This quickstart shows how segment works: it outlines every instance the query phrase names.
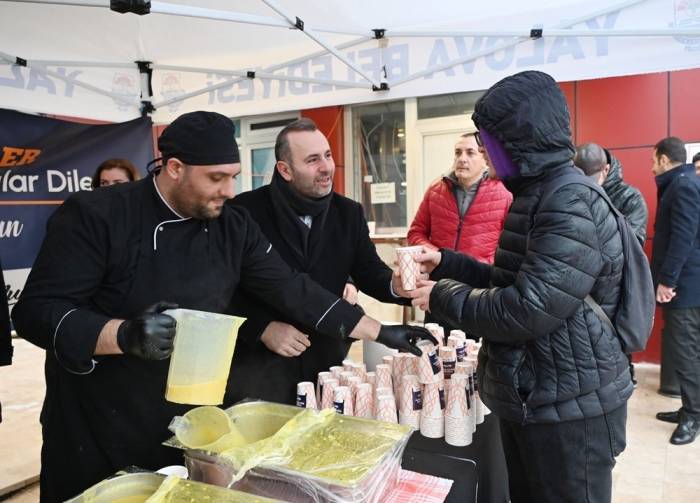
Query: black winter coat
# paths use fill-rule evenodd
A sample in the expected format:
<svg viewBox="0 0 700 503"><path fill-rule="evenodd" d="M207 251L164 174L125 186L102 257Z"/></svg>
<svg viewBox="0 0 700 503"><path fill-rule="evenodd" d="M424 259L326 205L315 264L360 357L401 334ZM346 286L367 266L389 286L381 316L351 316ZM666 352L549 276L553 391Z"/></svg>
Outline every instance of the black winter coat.
<svg viewBox="0 0 700 503"><path fill-rule="evenodd" d="M339 365L346 356L353 339L343 341L320 334L311 326L302 326L276 310L260 303L252 301L245 294L237 296L240 314L249 318L240 329L232 366L232 381L237 384L228 391L226 403L233 403L244 398L256 398L285 403L295 403L297 383L301 381L316 381L318 372L327 370L330 366ZM317 258L310 268L305 268L282 235L272 207L270 186L265 186L253 191L241 194L233 199L229 204L245 207L283 259L295 270L306 273L327 290L341 296L350 275L358 289L380 301L405 304L406 300L392 296L390 285L393 272L379 257L371 240L361 204L334 193L330 202ZM298 357L284 357L270 351L259 339L270 321L279 321L291 324L310 337L311 346Z"/></svg>
<svg viewBox="0 0 700 503"><path fill-rule="evenodd" d="M537 72L524 72L493 87L478 101L473 119L477 127L485 129L498 138L519 168L520 176L504 181L515 197L506 219L493 266L478 263L469 257L443 251L443 261L433 274L434 278L456 278L439 280L433 289L429 306L434 314L485 340L479 355L479 378L481 398L500 418L525 423L552 423L599 416L624 404L632 392L628 361L615 334L583 301L589 293L612 318L620 299L620 283L623 264L622 247L616 221L607 204L597 193L583 185L568 185L558 190L541 205L543 186L555 178L574 171L568 112L565 100L556 83L547 75Z"/></svg>
<svg viewBox="0 0 700 503"><path fill-rule="evenodd" d="M656 177L658 200L654 230L651 267L654 283L676 288L676 295L672 301L662 306L673 309L696 307L700 306L700 180L695 173L694 166L689 163L671 170Z"/></svg>
<svg viewBox="0 0 700 503"><path fill-rule="evenodd" d="M611 155L610 170L604 183L603 187L614 206L623 214L630 225L640 243L644 246L646 238L648 219L648 211L646 203L640 191L636 188L624 182L623 179L622 166L619 160Z"/></svg>

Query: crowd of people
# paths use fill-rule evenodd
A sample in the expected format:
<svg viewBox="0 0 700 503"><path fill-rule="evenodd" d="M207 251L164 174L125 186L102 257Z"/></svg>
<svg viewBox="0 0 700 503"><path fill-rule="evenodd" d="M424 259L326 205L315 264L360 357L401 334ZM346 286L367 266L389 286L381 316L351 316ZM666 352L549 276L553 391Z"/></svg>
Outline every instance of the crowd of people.
<svg viewBox="0 0 700 503"><path fill-rule="evenodd" d="M233 180L241 171L233 121L215 112L183 114L164 130L157 143L162 157L155 171L142 179L128 159L111 159L100 165L93 179L94 191L74 194L51 217L43 244L12 317L19 335L46 350L46 397L42 413L41 501L62 501L130 464L153 470L176 462L180 454L163 447L169 421L186 409L165 401L163 393L176 322L162 311L176 306L244 316L223 406L248 397L294 404L297 381L314 381L319 371L341 364L353 340L373 340L395 349L421 354L415 343L434 337L421 326L384 325L365 315L356 302L356 289L378 300L423 309L430 320L482 340L478 369L480 397L499 419L512 502L610 501L614 460L625 449L627 402L634 390L633 366L612 324L624 293L625 250L618 221L604 196L582 180L593 180L623 215L641 246L647 241L648 210L640 191L624 182L621 162L608 150L594 143L573 146L567 102L557 83L543 72L527 71L500 80L478 100L472 118L477 130L457 137L452 168L429 186L407 234L408 243L421 246L419 288L405 291L399 277L377 254L360 204L333 191L335 166L328 140L309 118L286 125L276 139L274 173L270 185L234 197ZM680 410L656 414L659 420L678 423L670 443L693 443L700 429L700 177L700 154L687 164L684 142L671 136L656 143L650 163L659 189L651 261L655 292L664 316L664 349L674 353L682 398ZM581 180L550 191L556 179L574 176Z"/></svg>

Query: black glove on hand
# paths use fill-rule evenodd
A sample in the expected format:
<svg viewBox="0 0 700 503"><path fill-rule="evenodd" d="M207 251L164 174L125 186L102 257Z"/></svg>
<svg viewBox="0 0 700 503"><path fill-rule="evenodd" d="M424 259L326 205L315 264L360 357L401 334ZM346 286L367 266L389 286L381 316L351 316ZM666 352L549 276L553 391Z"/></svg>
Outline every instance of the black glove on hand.
<svg viewBox="0 0 700 503"><path fill-rule="evenodd" d="M425 339L430 341L437 346L438 342L432 334L426 329L422 327L406 325L382 325L376 341L386 346L400 351L409 352L417 356L422 356L422 351L416 346L416 342L421 339Z"/></svg>
<svg viewBox="0 0 700 503"><path fill-rule="evenodd" d="M149 307L140 315L133 319L124 321L118 328L117 337L117 344L124 354L132 355L147 360L162 360L169 357L172 351L175 332L176 322L174 318L161 312L165 310L178 308L178 304L162 301Z"/></svg>

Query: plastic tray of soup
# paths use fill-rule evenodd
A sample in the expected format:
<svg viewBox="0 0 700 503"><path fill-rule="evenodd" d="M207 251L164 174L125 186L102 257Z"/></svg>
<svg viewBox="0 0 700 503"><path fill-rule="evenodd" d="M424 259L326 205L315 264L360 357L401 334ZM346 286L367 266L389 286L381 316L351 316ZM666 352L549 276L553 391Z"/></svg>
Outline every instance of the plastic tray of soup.
<svg viewBox="0 0 700 503"><path fill-rule="evenodd" d="M185 449L185 462L191 479L267 497L293 502L343 503L350 502L379 502L398 485L401 457L413 429L407 426L341 415L331 410L318 411L265 402L244 402L225 410L243 440L242 444L216 452L206 449L188 449L174 437L164 444Z"/></svg>
<svg viewBox="0 0 700 503"><path fill-rule="evenodd" d="M80 495L68 501L67 503L186 503L210 501L220 503L274 503L275 500L199 482L181 479L175 476L167 477L156 473L143 472L118 474L102 481L87 489Z"/></svg>

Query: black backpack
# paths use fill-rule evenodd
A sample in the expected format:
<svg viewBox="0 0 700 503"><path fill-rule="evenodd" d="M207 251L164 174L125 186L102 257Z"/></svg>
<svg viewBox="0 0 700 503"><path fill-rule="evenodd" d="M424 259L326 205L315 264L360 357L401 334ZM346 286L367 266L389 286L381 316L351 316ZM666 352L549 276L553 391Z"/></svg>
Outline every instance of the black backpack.
<svg viewBox="0 0 700 503"><path fill-rule="evenodd" d="M613 320L609 318L597 302L589 294L584 300L602 321L611 326L620 340L623 351L627 354L644 350L651 333L654 321L655 307L655 292L648 260L640 244L626 219L611 202L604 189L583 174L571 173L550 182L543 187L543 195L539 204L563 186L574 184L584 185L596 191L607 203L616 218L621 238L624 258L619 305Z"/></svg>

